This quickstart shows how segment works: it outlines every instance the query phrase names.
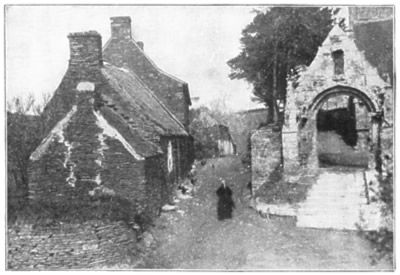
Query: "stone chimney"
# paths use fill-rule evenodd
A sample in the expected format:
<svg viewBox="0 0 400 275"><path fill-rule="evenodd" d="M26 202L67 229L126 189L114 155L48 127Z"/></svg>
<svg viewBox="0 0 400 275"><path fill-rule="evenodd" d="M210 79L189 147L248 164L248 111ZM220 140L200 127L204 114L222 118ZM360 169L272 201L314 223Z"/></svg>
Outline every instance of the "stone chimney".
<svg viewBox="0 0 400 275"><path fill-rule="evenodd" d="M68 35L70 46L70 57L69 64L70 68L77 68L81 69L90 68L98 68L102 66L102 43L101 36L98 32L94 31L90 31L86 32L72 33Z"/></svg>
<svg viewBox="0 0 400 275"><path fill-rule="evenodd" d="M131 33L131 19L128 15L123 17L111 17L111 36L112 38L125 39L130 39L132 38Z"/></svg>

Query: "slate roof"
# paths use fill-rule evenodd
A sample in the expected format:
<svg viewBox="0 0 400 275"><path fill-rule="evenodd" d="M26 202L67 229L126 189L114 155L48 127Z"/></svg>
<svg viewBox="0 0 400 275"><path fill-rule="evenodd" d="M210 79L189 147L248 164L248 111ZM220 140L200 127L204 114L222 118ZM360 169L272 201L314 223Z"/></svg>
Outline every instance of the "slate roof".
<svg viewBox="0 0 400 275"><path fill-rule="evenodd" d="M108 83L112 89L105 91L101 91L102 99L121 108L119 112L125 115L125 119L131 127L135 128L142 133L145 138L151 138L154 132L160 135L169 135L188 136L183 126L175 117L161 102L153 93L149 88L147 88L135 74L127 69L121 68L117 68L105 62L102 72Z"/></svg>
<svg viewBox="0 0 400 275"><path fill-rule="evenodd" d="M144 80L146 85L155 92L157 96L162 98L163 102L167 102L169 99L167 94L165 93L168 88L168 84L162 82L163 80L153 78L155 76L148 76L155 72L161 75L169 81L175 83L182 88L183 97L186 103L190 106L191 102L188 86L186 82L164 71L155 64L154 62L138 44L139 43L132 38L117 38L111 36L105 44L103 48L103 57L105 61L109 62L118 67L127 67Z"/></svg>
<svg viewBox="0 0 400 275"><path fill-rule="evenodd" d="M378 69L380 76L385 78L385 74L389 74L391 82L393 82L393 23L393 19L387 19L385 20L359 22L355 23L353 28L355 41L357 46L360 50L365 52L365 57L372 65Z"/></svg>
<svg viewBox="0 0 400 275"><path fill-rule="evenodd" d="M131 39L125 39L124 44L123 46L129 48L133 49L139 56L130 56L128 57L132 59L130 63L134 64L135 65L131 67L143 66L146 67L150 66L158 71L158 72L171 79L182 84L187 84L186 82L166 72L156 65L156 64L146 53L138 44L133 38L129 38ZM111 56L113 51L115 51L111 44L112 44L113 40L115 41L120 40L111 36L108 41L104 44L103 51L105 52L105 56L104 56L107 60L108 56ZM135 62L136 60L134 59L140 59L146 61L144 62ZM123 55L123 53L119 51L116 52L122 55ZM111 51L111 53L107 53L107 49ZM189 99L190 101L190 96Z"/></svg>
<svg viewBox="0 0 400 275"><path fill-rule="evenodd" d="M219 125L223 125L218 120L214 118L206 111L204 111L202 110L199 114L198 118L194 120L198 120L203 126L208 128L211 127Z"/></svg>

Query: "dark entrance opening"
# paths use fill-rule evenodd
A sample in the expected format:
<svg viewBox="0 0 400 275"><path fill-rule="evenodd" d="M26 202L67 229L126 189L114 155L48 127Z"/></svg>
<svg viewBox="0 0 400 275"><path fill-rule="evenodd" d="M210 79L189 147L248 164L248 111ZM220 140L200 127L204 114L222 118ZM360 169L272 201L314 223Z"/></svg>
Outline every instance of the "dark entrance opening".
<svg viewBox="0 0 400 275"><path fill-rule="evenodd" d="M344 95L337 95L326 100L321 106L317 113L317 124L318 158L320 167L339 166L359 167L368 168L368 163L369 124L368 115L368 111L362 102L352 96Z"/></svg>

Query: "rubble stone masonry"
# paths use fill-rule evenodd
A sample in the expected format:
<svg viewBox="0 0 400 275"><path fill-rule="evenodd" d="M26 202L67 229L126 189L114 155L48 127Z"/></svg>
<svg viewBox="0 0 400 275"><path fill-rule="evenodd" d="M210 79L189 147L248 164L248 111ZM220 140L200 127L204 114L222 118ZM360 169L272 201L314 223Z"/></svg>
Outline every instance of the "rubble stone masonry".
<svg viewBox="0 0 400 275"><path fill-rule="evenodd" d="M251 139L252 149L251 153L252 159L252 188L254 192L261 186L266 183L274 170L278 168L281 164L282 152L282 148L281 135L280 131L274 131L273 127L268 127L257 130L252 133Z"/></svg>
<svg viewBox="0 0 400 275"><path fill-rule="evenodd" d="M124 222L87 221L83 223L75 224L68 223L49 226L44 226L36 227L31 224L25 223L17 223L9 226L7 233L8 241L8 249L7 253L8 257L8 269L18 270L41 269L45 270L54 269L62 270L75 269L90 269L111 266L126 263L129 261L127 257L135 251L136 239L136 233Z"/></svg>

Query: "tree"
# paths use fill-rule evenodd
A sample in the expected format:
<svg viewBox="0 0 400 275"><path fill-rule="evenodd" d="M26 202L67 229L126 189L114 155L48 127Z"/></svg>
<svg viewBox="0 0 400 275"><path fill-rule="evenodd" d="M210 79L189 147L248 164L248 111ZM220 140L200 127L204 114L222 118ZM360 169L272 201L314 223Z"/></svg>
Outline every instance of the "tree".
<svg viewBox="0 0 400 275"><path fill-rule="evenodd" d="M9 206L18 208L23 206L27 199L28 193L28 168L30 155L40 143L43 137L44 131L44 121L41 114L45 105L49 100L50 94L44 94L42 103L37 103L33 95L28 96L25 100L19 97L14 98L7 103L7 161L8 183L8 188Z"/></svg>
<svg viewBox="0 0 400 275"><path fill-rule="evenodd" d="M251 23L243 29L241 41L242 49L238 56L228 61L231 71L229 78L234 79L245 79L254 86L253 92L257 100L266 104L268 108L268 123L278 122L279 118L277 100L281 100L286 104L286 90L288 74L296 74L295 68L300 65L309 65L315 56L318 49L332 27L333 17L339 10L325 7L275 7L262 11L256 11L256 15Z"/></svg>

